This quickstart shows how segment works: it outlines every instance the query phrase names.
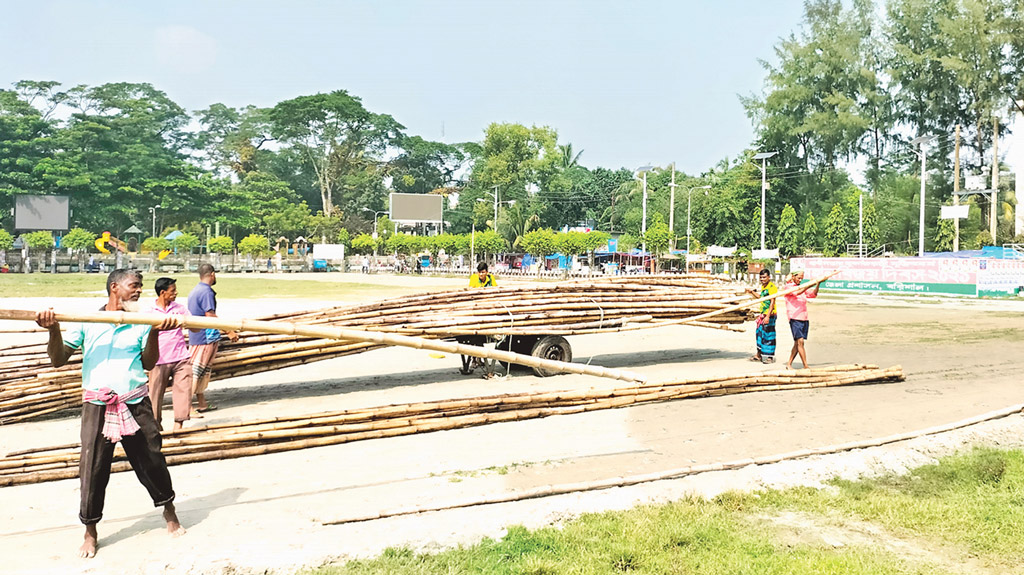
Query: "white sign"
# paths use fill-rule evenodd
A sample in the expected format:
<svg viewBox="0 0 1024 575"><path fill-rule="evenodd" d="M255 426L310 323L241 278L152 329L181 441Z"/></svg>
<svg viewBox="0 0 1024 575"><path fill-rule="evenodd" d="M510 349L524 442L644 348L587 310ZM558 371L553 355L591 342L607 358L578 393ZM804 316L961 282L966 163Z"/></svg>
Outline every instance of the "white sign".
<svg viewBox="0 0 1024 575"><path fill-rule="evenodd" d="M706 252L708 256L713 257L729 257L735 254L737 248L736 246L730 247L712 246L708 246Z"/></svg>
<svg viewBox="0 0 1024 575"><path fill-rule="evenodd" d="M965 175L965 190L982 190L986 189L986 181L987 179L985 175Z"/></svg>
<svg viewBox="0 0 1024 575"><path fill-rule="evenodd" d="M763 250L759 249L753 249L752 252L752 259L779 259L779 249L767 249Z"/></svg>
<svg viewBox="0 0 1024 575"><path fill-rule="evenodd" d="M969 205L960 205L956 206L941 206L940 219L967 219L969 216Z"/></svg>
<svg viewBox="0 0 1024 575"><path fill-rule="evenodd" d="M313 258L335 261L343 261L345 256L344 244L314 244L313 249Z"/></svg>

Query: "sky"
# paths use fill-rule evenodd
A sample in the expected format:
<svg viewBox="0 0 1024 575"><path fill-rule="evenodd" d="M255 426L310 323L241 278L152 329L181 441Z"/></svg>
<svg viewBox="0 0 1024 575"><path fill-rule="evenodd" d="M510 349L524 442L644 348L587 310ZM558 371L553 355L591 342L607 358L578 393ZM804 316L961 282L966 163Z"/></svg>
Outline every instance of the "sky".
<svg viewBox="0 0 1024 575"><path fill-rule="evenodd" d="M246 0L151 2L83 0L2 0L0 37L0 87L23 79L59 81L66 87L124 81L151 83L191 112L214 104L268 106L299 95L343 89L360 98L371 112L392 114L412 134L444 142L481 141L490 122L515 122L556 128L560 143L572 143L585 166L613 168L676 164L681 171L697 175L726 157L734 158L752 143L753 129L738 96L760 93L765 73L758 59L771 59L778 39L797 30L802 14L801 0L614 1L600 0L497 1L477 0L282 1Z"/></svg>

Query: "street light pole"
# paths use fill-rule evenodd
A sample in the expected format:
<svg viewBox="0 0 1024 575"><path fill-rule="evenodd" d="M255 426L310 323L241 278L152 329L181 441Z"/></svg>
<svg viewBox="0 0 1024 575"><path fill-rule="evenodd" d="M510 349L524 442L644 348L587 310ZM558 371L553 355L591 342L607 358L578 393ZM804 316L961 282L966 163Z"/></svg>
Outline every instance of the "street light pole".
<svg viewBox="0 0 1024 575"><path fill-rule="evenodd" d="M673 162L672 167L672 172L671 181L669 185L670 189L670 200L669 223L669 229L672 240L671 249L675 249L675 243L676 239L674 233L674 198L677 185L675 182L675 166ZM688 205L688 211L689 209L689 203Z"/></svg>
<svg viewBox="0 0 1024 575"><path fill-rule="evenodd" d="M921 164L920 212L919 221L919 257L923 257L925 248L925 236L924 232L925 226L925 196L926 174L926 159L925 146L936 138L936 136L921 136L910 141L912 145L919 145L920 150L918 154Z"/></svg>
<svg viewBox="0 0 1024 575"><path fill-rule="evenodd" d="M636 169L641 173L642 181L642 213L641 234L642 244L641 249L644 254L646 254L646 241L647 219L647 188L646 173L654 168L653 166L647 165Z"/></svg>
<svg viewBox="0 0 1024 575"><path fill-rule="evenodd" d="M149 208L152 216L152 237L156 236L155 228L156 226L155 220L156 214L156 210L161 208L161 205L157 205Z"/></svg>
<svg viewBox="0 0 1024 575"><path fill-rule="evenodd" d="M766 193L767 186L766 175L766 160L777 154L779 152L761 152L753 156L754 161L759 159L762 161L761 170L762 175L761 198L761 217L760 246L762 251L765 250L765 215Z"/></svg>
<svg viewBox="0 0 1024 575"><path fill-rule="evenodd" d="M712 188L710 185L691 187L688 191L687 216L687 258L689 257L690 249L691 227L691 221L690 217L691 211L691 205L692 191L695 189L703 189L707 190Z"/></svg>
<svg viewBox="0 0 1024 575"><path fill-rule="evenodd" d="M497 185L495 185L493 199L494 197L494 230L497 231L498 221L498 213L499 199L498 195L499 193L499 189Z"/></svg>

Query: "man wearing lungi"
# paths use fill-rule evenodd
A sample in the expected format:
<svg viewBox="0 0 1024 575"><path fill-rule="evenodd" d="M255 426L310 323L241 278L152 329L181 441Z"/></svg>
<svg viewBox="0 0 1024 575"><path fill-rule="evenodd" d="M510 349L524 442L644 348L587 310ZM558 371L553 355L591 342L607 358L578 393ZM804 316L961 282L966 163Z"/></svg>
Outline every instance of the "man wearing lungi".
<svg viewBox="0 0 1024 575"><path fill-rule="evenodd" d="M76 350L82 350L83 399L79 472L81 492L80 519L87 529L78 554L84 558L94 557L98 546L97 523L101 520L115 445L120 442L136 475L149 493L155 506L162 506L168 532L175 537L186 533L178 520L173 502L175 497L165 459L161 451L161 438L148 395L146 370L155 367L159 356L159 332L181 328L181 316L168 315L158 326L70 323L64 338L52 309L36 313L36 323L50 332L47 352L53 367L62 367ZM138 311L138 301L142 291L142 275L134 270L117 269L110 273L107 280L108 301L101 311Z"/></svg>
<svg viewBox="0 0 1024 575"><path fill-rule="evenodd" d="M773 363L776 346L776 326L777 312L774 299L761 302L756 322L757 326L755 334L756 340L756 353L749 361L758 361L765 364ZM777 286L771 280L771 273L766 269L762 269L759 273L760 287L759 291L750 288L746 291L759 298L770 297L778 292Z"/></svg>
<svg viewBox="0 0 1024 575"><path fill-rule="evenodd" d="M192 367L192 391L197 399L197 412L201 413L214 409L206 400L205 393L212 373L211 366L218 349L221 333L219 329L191 329L189 334L190 354L190 363ZM211 287L216 284L216 272L210 263L201 263L198 268L200 281L188 296L188 311L195 316L216 317L216 293ZM233 342L239 340L235 331L228 331L227 336Z"/></svg>

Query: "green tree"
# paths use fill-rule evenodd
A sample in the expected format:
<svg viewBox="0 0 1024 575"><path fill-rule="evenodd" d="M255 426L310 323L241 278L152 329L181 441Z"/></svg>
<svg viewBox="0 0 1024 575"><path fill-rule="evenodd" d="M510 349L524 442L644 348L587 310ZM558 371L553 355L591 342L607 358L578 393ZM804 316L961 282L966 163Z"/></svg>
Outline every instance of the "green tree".
<svg viewBox="0 0 1024 575"><path fill-rule="evenodd" d="M832 208L825 222L825 234L824 255L827 257L835 257L845 253L846 249L848 232L846 217L841 205L837 203Z"/></svg>
<svg viewBox="0 0 1024 575"><path fill-rule="evenodd" d="M803 247L806 249L815 249L819 247L818 238L818 228L813 213L808 212L805 217L802 229L801 239Z"/></svg>
<svg viewBox="0 0 1024 575"><path fill-rule="evenodd" d="M250 234L238 242L238 251L242 254L253 258L270 253L270 243L267 237L255 234Z"/></svg>
<svg viewBox="0 0 1024 575"><path fill-rule="evenodd" d="M780 251L780 255L785 258L800 254L800 244L799 240L800 232L797 220L797 215L795 210L791 205L786 204L782 212L778 228L777 246Z"/></svg>
<svg viewBox="0 0 1024 575"><path fill-rule="evenodd" d="M358 235L351 240L351 247L354 252L361 254L368 254L373 253L377 245L376 239L375 241L370 234L363 233Z"/></svg>
<svg viewBox="0 0 1024 575"><path fill-rule="evenodd" d="M36 231L25 234L22 236L25 243L31 250L44 250L52 248L54 245L54 239L51 232L47 231Z"/></svg>
<svg viewBox="0 0 1024 575"><path fill-rule="evenodd" d="M371 113L364 108L360 99L343 90L338 90L330 93L302 96L278 103L268 112L273 136L299 153L315 175L321 201L320 208L327 217L333 214L337 204L344 210L357 209L357 188L367 173L378 171L380 159L390 146L397 143L404 127L388 115Z"/></svg>
<svg viewBox="0 0 1024 575"><path fill-rule="evenodd" d="M97 235L82 228L74 228L62 237L61 245L76 252L80 252L88 249L93 246Z"/></svg>
<svg viewBox="0 0 1024 575"><path fill-rule="evenodd" d="M170 242L172 247L178 251L187 254L191 254L193 250L201 244L200 240L196 235L189 233L183 233Z"/></svg>
<svg viewBox="0 0 1024 575"><path fill-rule="evenodd" d="M475 250L487 254L496 254L504 252L507 248L507 244L504 238L492 230L485 230L487 231L477 232L475 238Z"/></svg>
<svg viewBox="0 0 1024 575"><path fill-rule="evenodd" d="M398 144L402 151L399 156L390 162L390 171L396 192L422 194L449 187L459 183L456 173L466 165L467 155L459 146L430 141L418 136L401 136Z"/></svg>
<svg viewBox="0 0 1024 575"><path fill-rule="evenodd" d="M8 232L0 227L0 251L4 251L12 249L14 242L14 237Z"/></svg>
<svg viewBox="0 0 1024 575"><path fill-rule="evenodd" d="M207 242L207 250L211 253L223 254L232 252L234 245L232 238L228 236L217 236L209 239Z"/></svg>
<svg viewBox="0 0 1024 575"><path fill-rule="evenodd" d="M351 247L351 239L350 232L345 228L341 228L338 232L336 236L336 241L340 244L344 245L347 247Z"/></svg>
<svg viewBox="0 0 1024 575"><path fill-rule="evenodd" d="M164 250L170 249L171 245L171 242L165 238L156 236L157 237L149 237L144 240L141 245L141 251L144 253L158 253Z"/></svg>

